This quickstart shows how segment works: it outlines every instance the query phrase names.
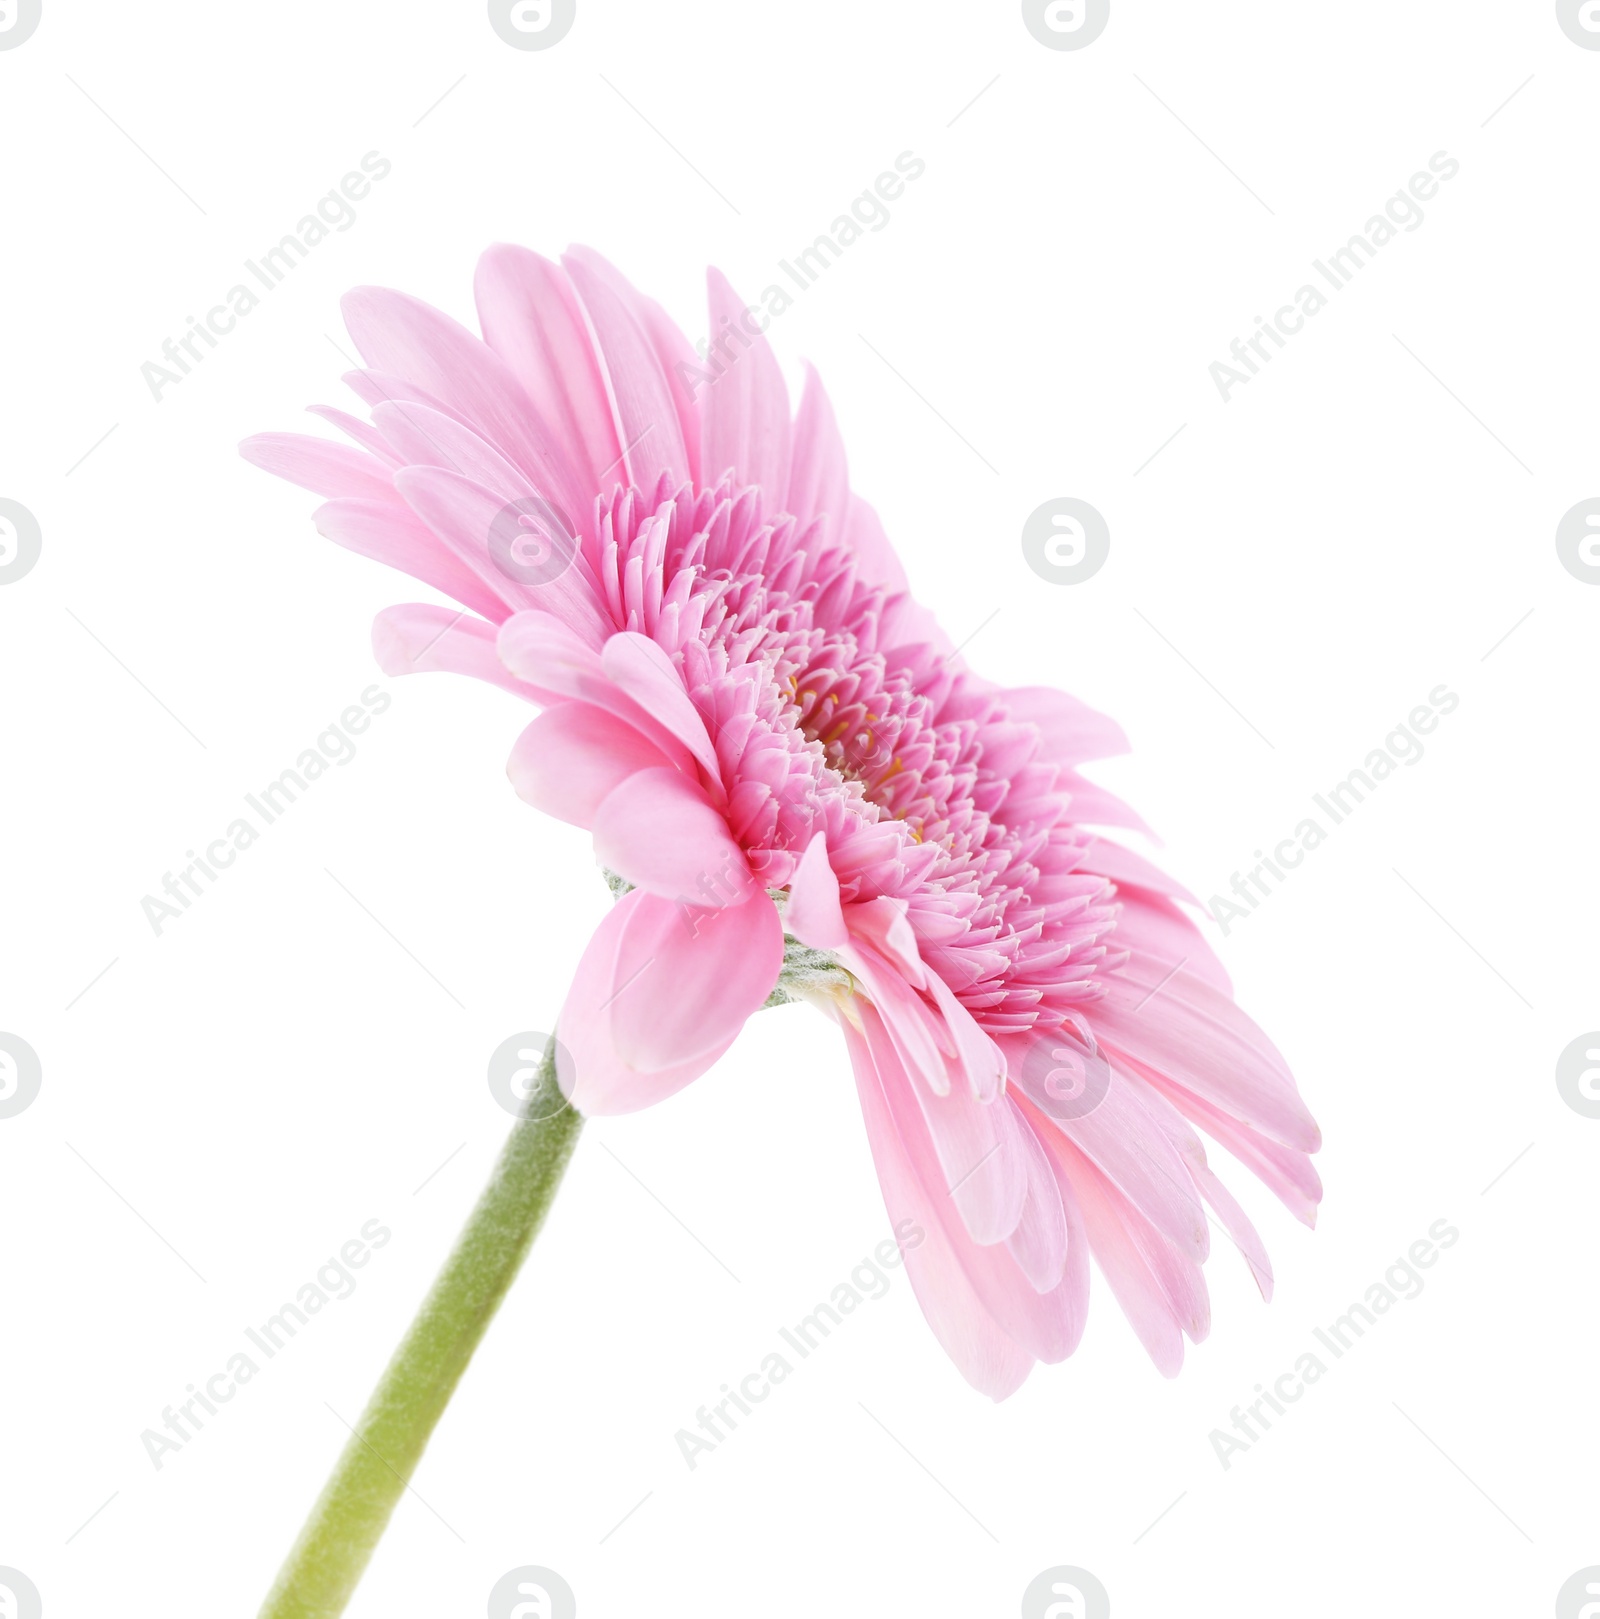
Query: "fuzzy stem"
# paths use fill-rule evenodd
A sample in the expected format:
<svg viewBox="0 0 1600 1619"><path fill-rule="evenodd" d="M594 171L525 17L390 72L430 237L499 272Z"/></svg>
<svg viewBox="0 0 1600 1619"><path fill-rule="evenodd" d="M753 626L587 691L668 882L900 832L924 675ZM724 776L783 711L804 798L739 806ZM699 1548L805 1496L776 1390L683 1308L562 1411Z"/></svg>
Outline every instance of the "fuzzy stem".
<svg viewBox="0 0 1600 1619"><path fill-rule="evenodd" d="M466 1367L537 1235L565 1170L584 1120L562 1096L555 1078L553 1039L544 1054L535 1088L453 1250L379 1382L261 1610L259 1619L335 1619L342 1614Z"/></svg>

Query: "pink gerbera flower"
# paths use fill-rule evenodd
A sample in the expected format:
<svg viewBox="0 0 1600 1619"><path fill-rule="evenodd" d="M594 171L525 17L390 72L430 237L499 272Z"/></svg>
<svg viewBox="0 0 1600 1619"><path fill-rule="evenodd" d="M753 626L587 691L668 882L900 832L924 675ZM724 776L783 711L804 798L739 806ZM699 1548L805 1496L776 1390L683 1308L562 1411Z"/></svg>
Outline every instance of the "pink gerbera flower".
<svg viewBox="0 0 1600 1619"><path fill-rule="evenodd" d="M1091 1254L1157 1367L1170 1376L1209 1328L1207 1205L1270 1296L1272 1273L1257 1232L1209 1168L1196 1125L1249 1166L1307 1224L1318 1205L1317 1128L1277 1050L1234 1004L1224 969L1175 902L1188 896L1144 859L1088 827L1141 823L1077 767L1126 748L1118 726L1059 691L999 688L973 672L913 596L875 514L851 489L833 413L814 373L793 416L777 361L721 275L710 272L710 353L702 360L661 309L588 249L554 264L515 246L485 254L475 282L483 339L405 294L362 288L344 300L348 326L368 368L346 379L371 410L371 424L323 410L357 445L267 434L243 446L254 462L329 498L315 516L324 535L410 573L462 604L397 606L379 616L374 642L387 672L448 669L492 680L541 708L513 748L508 773L527 802L589 831L621 897L589 942L559 1021L561 1087L583 1114L626 1112L663 1100L705 1071L773 995L809 1000L837 1022L849 1051L889 1216L925 1233L904 1257L921 1309L971 1384L997 1399L1076 1347L1085 1323Z"/></svg>

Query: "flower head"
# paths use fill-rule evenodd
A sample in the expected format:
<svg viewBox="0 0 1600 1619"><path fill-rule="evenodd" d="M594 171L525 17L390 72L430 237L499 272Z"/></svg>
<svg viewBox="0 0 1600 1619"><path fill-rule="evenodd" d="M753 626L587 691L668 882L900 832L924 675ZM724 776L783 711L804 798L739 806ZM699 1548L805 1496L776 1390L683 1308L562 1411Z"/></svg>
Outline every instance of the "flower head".
<svg viewBox="0 0 1600 1619"><path fill-rule="evenodd" d="M1319 1135L1281 1056L1234 1004L1225 971L1176 902L1189 897L1147 861L1089 827L1142 827L1136 816L1077 769L1127 746L1117 725L1060 692L1001 688L976 675L918 603L872 509L852 493L833 412L813 372L795 414L767 340L719 274L710 273L710 352L701 359L661 309L588 249L554 264L518 247L493 247L475 283L482 339L411 297L369 288L348 295L344 314L367 368L348 377L372 421L322 410L355 444L264 434L243 446L247 458L328 498L315 520L329 538L409 572L461 604L397 606L379 616L374 645L389 673L445 668L495 681L541 708L513 747L508 774L528 803L591 831L599 860L627 889L589 941L561 1016L563 1087L586 1114L631 1111L665 1098L709 1068L779 985L836 1020L850 1053L890 1218L924 1232L905 1260L926 1318L969 1382L998 1399L1077 1346L1086 1314L1091 1254L1159 1369L1170 1375L1207 1331L1208 1206L1270 1296L1271 1270L1256 1231L1208 1167L1196 1124L1253 1170L1308 1224L1321 1193L1310 1159Z"/></svg>

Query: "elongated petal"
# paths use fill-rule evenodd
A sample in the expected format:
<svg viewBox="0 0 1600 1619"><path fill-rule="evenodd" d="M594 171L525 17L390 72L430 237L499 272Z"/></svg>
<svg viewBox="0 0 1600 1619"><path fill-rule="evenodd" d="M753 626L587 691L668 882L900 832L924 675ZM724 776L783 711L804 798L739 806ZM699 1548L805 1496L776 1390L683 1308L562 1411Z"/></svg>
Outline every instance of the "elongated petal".
<svg viewBox="0 0 1600 1619"><path fill-rule="evenodd" d="M241 455L256 466L326 497L366 499L382 501L396 499L388 470L366 453L332 441L299 434L269 433L248 438L239 445Z"/></svg>
<svg viewBox="0 0 1600 1619"><path fill-rule="evenodd" d="M1010 1243L981 1243L956 1208L956 1196L947 1193L943 1165L914 1096L915 1086L897 1065L893 1051L876 1038L873 1013L862 1012L862 1027L905 1160L929 1200L927 1204L979 1301L1003 1332L1031 1358L1053 1362L1070 1353L1082 1328L1085 1270L1062 1276L1057 1285L1041 1287L1012 1254ZM1038 1166L1032 1124L1008 1097L991 1108L1001 1119L997 1133L1017 1143L1016 1156L1027 1192L1045 1192L1029 1171ZM1019 1241L1052 1244L1049 1233L1037 1232ZM1050 1219L1049 1213L1035 1209L1035 1219Z"/></svg>
<svg viewBox="0 0 1600 1619"><path fill-rule="evenodd" d="M1142 1077L1169 1099L1179 1111L1240 1160L1307 1226L1314 1227L1322 1193L1321 1181L1307 1153L1277 1141L1177 1086L1156 1070L1137 1068Z"/></svg>
<svg viewBox="0 0 1600 1619"><path fill-rule="evenodd" d="M376 616L372 634L373 651L382 672L394 676L437 671L463 674L494 684L530 702L553 701L553 696L515 678L498 655L496 626L469 614L425 603L389 607Z"/></svg>
<svg viewBox="0 0 1600 1619"><path fill-rule="evenodd" d="M1027 1180L1027 1195L1023 1213L1014 1231L1006 1239L1007 1250L1031 1285L1040 1293L1050 1292L1061 1282L1066 1266L1069 1237L1066 1214L1055 1169L1031 1127L1022 1132Z"/></svg>
<svg viewBox="0 0 1600 1619"><path fill-rule="evenodd" d="M501 599L516 608L537 608L562 619L583 638L598 646L612 627L590 591L576 557L576 540L565 521L546 520L555 533L540 537L546 564L528 573L491 546L495 536L517 528L516 512L508 512L508 502L469 478L445 469L429 466L411 466L396 474L396 488L433 533Z"/></svg>
<svg viewBox="0 0 1600 1619"><path fill-rule="evenodd" d="M564 256L562 263L575 286L601 357L614 424L628 478L638 489L653 490L661 477L674 489L690 478L689 459L672 391L651 338L629 308L616 284L621 278L599 255L581 247Z"/></svg>
<svg viewBox="0 0 1600 1619"><path fill-rule="evenodd" d="M1270 1302L1275 1284L1272 1269L1264 1244L1248 1216L1210 1168L1204 1146L1187 1119L1159 1089L1139 1075L1123 1069L1118 1078L1130 1086L1181 1157L1199 1195L1215 1213L1224 1230L1245 1259L1265 1300Z"/></svg>
<svg viewBox="0 0 1600 1619"><path fill-rule="evenodd" d="M847 925L853 939L873 948L897 968L910 986L920 988L927 979L915 933L908 920L904 903L885 897L881 897L850 906L845 914Z"/></svg>
<svg viewBox="0 0 1600 1619"><path fill-rule="evenodd" d="M948 1062L939 1048L936 1014L909 991L895 999L885 993L889 980L882 978L870 986L876 1015L867 1023L874 1056L883 1072L905 1076L906 1101L915 1105L939 1166L937 1185L947 1192L952 1205L975 1244L990 1245L1003 1241L1018 1226L1027 1195L1027 1165L1020 1134L1009 1106L998 1100L985 1103L976 1099L968 1087L946 1085L942 1093L930 1085L925 1064Z"/></svg>
<svg viewBox="0 0 1600 1619"><path fill-rule="evenodd" d="M838 880L829 864L825 833L819 832L810 840L791 881L785 920L787 930L803 943L817 949L839 949L847 944L849 937L841 907Z"/></svg>
<svg viewBox="0 0 1600 1619"><path fill-rule="evenodd" d="M706 473L713 482L730 470L737 484L758 486L777 502L789 486L789 405L781 371L764 334L749 332L745 308L718 270L707 271L713 364L722 368L704 390L702 456Z"/></svg>
<svg viewBox="0 0 1600 1619"><path fill-rule="evenodd" d="M908 583L904 569L874 509L858 496L851 494L844 522L844 538L855 555L862 578L889 591L905 591Z"/></svg>
<svg viewBox="0 0 1600 1619"><path fill-rule="evenodd" d="M503 503L537 494L530 480L485 439L447 413L418 402L382 403L373 409L373 421L383 430L385 437L405 458L407 465L438 467L454 472L495 494Z"/></svg>
<svg viewBox="0 0 1600 1619"><path fill-rule="evenodd" d="M657 768L627 774L599 805L592 820L597 855L603 864L639 887L684 906L715 907L738 905L759 889L752 882L746 856L729 834L726 821L695 781L675 769Z"/></svg>
<svg viewBox="0 0 1600 1619"><path fill-rule="evenodd" d="M623 296L650 343L667 382L688 459L690 477L697 482L704 482L704 470L700 460L702 432L695 388L701 368L698 356L683 333L656 301L641 294L618 276L619 295Z"/></svg>
<svg viewBox="0 0 1600 1619"><path fill-rule="evenodd" d="M569 701L554 705L536 718L516 740L506 771L522 800L562 820L588 829L594 826L600 805L631 775L657 769L671 770L670 761L651 740L613 714L589 704Z"/></svg>
<svg viewBox="0 0 1600 1619"><path fill-rule="evenodd" d="M724 1017L719 1031L703 1047L669 1061L640 1065L626 1058L619 1048L615 1020L625 998L638 988L642 1004L670 992L672 969L656 954L640 954L639 939L656 940L664 929L658 910L667 903L636 889L614 905L586 947L562 1012L557 1053L558 1077L564 1094L585 1114L598 1116L636 1111L665 1099L699 1076L733 1043L744 1017ZM679 945L688 973L682 983L687 994L697 987L707 964L697 959L693 934L687 934L688 946ZM712 952L710 964L714 970L718 957Z"/></svg>
<svg viewBox="0 0 1600 1619"><path fill-rule="evenodd" d="M927 985L953 1045L957 1068L964 1077L970 1094L979 1102L989 1103L998 1098L1005 1074L1005 1060L999 1048L938 974L928 973Z"/></svg>
<svg viewBox="0 0 1600 1619"><path fill-rule="evenodd" d="M564 452L583 470L588 486L599 491L604 474L617 468L621 455L599 361L592 345L583 313L569 280L558 266L525 248L502 243L490 247L480 259L475 280L476 300L486 343L501 357L560 439Z"/></svg>
<svg viewBox="0 0 1600 1619"><path fill-rule="evenodd" d="M1081 1117L1057 1120L1058 1128L1143 1217L1179 1250L1202 1262L1209 1251L1208 1229L1202 1205L1188 1168L1127 1079L1112 1067L1108 1092L1099 1105Z"/></svg>
<svg viewBox="0 0 1600 1619"><path fill-rule="evenodd" d="M1173 972L1132 960L1125 972L1107 979L1108 995L1095 1007L1094 1028L1108 1049L1135 1059L1143 1068L1159 1072L1175 1085L1286 1145L1311 1153L1321 1144L1316 1124L1295 1089L1285 1063L1263 1034L1233 1003L1185 969Z"/></svg>
<svg viewBox="0 0 1600 1619"><path fill-rule="evenodd" d="M1190 919L1164 896L1129 885L1118 885L1117 900L1121 908L1116 927L1117 942L1138 952L1150 960L1186 969L1220 994L1231 998L1232 983L1207 939Z"/></svg>
<svg viewBox="0 0 1600 1619"><path fill-rule="evenodd" d="M653 640L633 632L610 636L602 650L601 665L609 678L673 733L704 767L711 781L718 780L718 760L704 721L689 699L680 676L665 653Z"/></svg>
<svg viewBox="0 0 1600 1619"><path fill-rule="evenodd" d="M395 501L342 498L329 501L312 514L318 532L341 546L401 570L496 623L504 619L509 610L503 600L470 568L453 556L418 519Z"/></svg>
<svg viewBox="0 0 1600 1619"><path fill-rule="evenodd" d="M902 1248L908 1277L928 1323L963 1377L976 1389L999 1401L1015 1391L1031 1371L1032 1359L1001 1328L985 1306L962 1265L943 1216L911 1164L865 1037L846 1024L843 1028L854 1068L868 1139L888 1213Z"/></svg>
<svg viewBox="0 0 1600 1619"><path fill-rule="evenodd" d="M654 742L676 769L691 770L694 762L681 741L644 706L619 687L604 668L600 650L580 636L563 620L536 609L515 614L501 626L497 643L499 654L509 670L518 678L540 689L605 709Z"/></svg>
<svg viewBox="0 0 1600 1619"><path fill-rule="evenodd" d="M1070 1144L1058 1138L1051 1147L1061 1162L1081 1210L1089 1245L1111 1291L1160 1374L1171 1379L1181 1370L1184 1352L1182 1324L1178 1313L1133 1236L1128 1219L1116 1195Z"/></svg>
<svg viewBox="0 0 1600 1619"><path fill-rule="evenodd" d="M808 363L800 408L793 429L787 507L802 523L818 517L828 520L830 537L844 539L850 492L845 451L832 409L817 373Z"/></svg>
<svg viewBox="0 0 1600 1619"><path fill-rule="evenodd" d="M549 429L527 394L492 349L453 320L413 297L386 289L365 286L347 293L341 303L347 326L363 358L376 370L412 380L485 436L543 492L569 512L582 508L588 493L563 458L560 438Z"/></svg>
<svg viewBox="0 0 1600 1619"><path fill-rule="evenodd" d="M1121 799L1101 786L1070 770L1064 770L1058 778L1057 790L1067 794L1069 814L1076 825L1120 827L1137 832L1154 843L1159 841L1144 819Z"/></svg>
<svg viewBox="0 0 1600 1619"><path fill-rule="evenodd" d="M1130 744L1120 725L1074 697L1050 687L1009 688L1004 694L1009 711L1016 719L1029 721L1039 728L1045 757L1067 767L1128 752Z"/></svg>
<svg viewBox="0 0 1600 1619"><path fill-rule="evenodd" d="M617 902L591 940L560 1019L561 1039L569 1050L571 1077L563 1087L582 1112L629 1112L671 1094L705 1070L727 1048L748 1016L760 1007L773 988L782 962L782 931L772 901L757 891L745 905L695 912L637 888Z"/></svg>
<svg viewBox="0 0 1600 1619"><path fill-rule="evenodd" d="M1083 856L1078 869L1105 877L1119 885L1130 884L1198 907L1199 902L1183 885L1163 872L1144 857L1105 837L1096 837Z"/></svg>
<svg viewBox="0 0 1600 1619"><path fill-rule="evenodd" d="M392 469L401 464L399 458L375 428L337 408L324 406L307 406L308 412L337 427L380 462Z"/></svg>

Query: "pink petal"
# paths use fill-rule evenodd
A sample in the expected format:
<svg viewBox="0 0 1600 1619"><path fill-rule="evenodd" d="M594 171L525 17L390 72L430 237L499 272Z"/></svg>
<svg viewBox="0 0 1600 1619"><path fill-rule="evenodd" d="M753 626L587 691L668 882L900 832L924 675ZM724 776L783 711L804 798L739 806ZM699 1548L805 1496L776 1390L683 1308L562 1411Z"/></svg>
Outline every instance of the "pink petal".
<svg viewBox="0 0 1600 1619"><path fill-rule="evenodd" d="M688 458L691 479L702 483L700 415L693 388L701 368L699 358L686 337L659 304L622 282L630 308L650 342L668 384Z"/></svg>
<svg viewBox="0 0 1600 1619"><path fill-rule="evenodd" d="M1169 1378L1177 1376L1184 1357L1183 1336L1179 1316L1126 1225L1115 1194L1103 1183L1090 1165L1066 1142L1058 1138L1052 1148L1066 1175L1082 1213L1089 1246L1125 1316L1161 1374Z"/></svg>
<svg viewBox="0 0 1600 1619"><path fill-rule="evenodd" d="M391 470L401 462L388 444L370 423L360 420L337 408L324 406L308 406L308 412L337 427Z"/></svg>
<svg viewBox="0 0 1600 1619"><path fill-rule="evenodd" d="M908 991L898 998L886 994L887 981L868 985L873 1016L865 1019L872 1053L882 1073L905 1077L905 1100L916 1107L940 1168L928 1185L945 1191L973 1241L983 1246L1002 1242L1020 1222L1027 1195L1027 1168L1021 1134L1005 1099L980 1103L965 1086L936 1092L928 1082L924 1063L944 1061L937 1047L934 1013ZM890 1101L898 1110L900 1098L892 1088Z"/></svg>
<svg viewBox="0 0 1600 1619"><path fill-rule="evenodd" d="M469 423L532 481L533 485L569 513L581 512L593 495L563 457L561 438L547 427L533 403L505 365L487 345L450 318L413 297L385 289L364 286L346 294L341 305L348 328L364 360L376 370L404 378L434 396L465 423Z"/></svg>
<svg viewBox="0 0 1600 1619"><path fill-rule="evenodd" d="M531 609L514 615L500 627L498 653L514 675L539 689L592 704L611 713L654 742L674 767L690 772L694 767L689 751L668 728L618 686L603 667L599 648L581 638L569 625L547 613Z"/></svg>
<svg viewBox="0 0 1600 1619"><path fill-rule="evenodd" d="M1120 1072L1119 1077L1130 1086L1181 1157L1198 1193L1216 1214L1223 1227L1245 1259L1265 1299L1270 1302L1274 1283L1269 1257L1254 1226L1234 1198L1209 1167L1203 1143L1180 1112L1162 1092L1140 1075Z"/></svg>
<svg viewBox="0 0 1600 1619"><path fill-rule="evenodd" d="M768 498L769 509L779 509L789 483L789 405L781 371L764 334L751 334L746 324L746 308L720 273L713 268L707 272L710 316L710 369L718 373L704 390L702 460L706 480L714 485L731 469L736 484L759 486Z"/></svg>
<svg viewBox="0 0 1600 1619"><path fill-rule="evenodd" d="M585 949L559 1021L558 1076L563 1092L581 1112L595 1116L633 1112L665 1099L702 1074L733 1043L744 1018L724 1019L720 1039L682 1059L644 1068L634 1066L619 1053L613 1019L621 1000L636 989L645 997L671 993L671 966L648 956L640 966L637 948L625 952L633 982L619 968L628 934L651 934L655 909L667 904L637 889L614 904ZM695 965L690 963L690 979L696 976ZM692 982L683 991L693 993Z"/></svg>
<svg viewBox="0 0 1600 1619"><path fill-rule="evenodd" d="M913 1168L889 1106L877 1068L864 1037L847 1024L843 1025L853 1064L869 1142L888 1214L902 1247L908 1278L929 1325L965 1379L975 1388L996 1400L1004 1399L1025 1381L1034 1361L1000 1328L980 1299L957 1254L943 1217Z"/></svg>
<svg viewBox="0 0 1600 1619"><path fill-rule="evenodd" d="M1209 1235L1204 1211L1187 1166L1138 1095L1131 1081L1112 1067L1109 1088L1100 1104L1079 1118L1052 1121L1146 1220L1180 1250L1203 1262L1209 1250Z"/></svg>
<svg viewBox="0 0 1600 1619"><path fill-rule="evenodd" d="M950 1064L940 1040L940 1030L933 1010L906 981L901 969L869 945L852 943L839 951L840 960L861 983L867 997L882 1014L886 1032L906 1067L932 1095L946 1096L951 1089Z"/></svg>
<svg viewBox="0 0 1600 1619"><path fill-rule="evenodd" d="M729 834L724 816L708 802L703 790L686 775L670 768L653 768L625 776L593 813L595 852L603 864L641 888L685 906L706 907L739 906L760 889L753 885L745 855Z"/></svg>
<svg viewBox="0 0 1600 1619"><path fill-rule="evenodd" d="M1298 1149L1283 1145L1178 1087L1154 1071L1141 1068L1137 1071L1178 1109L1252 1171L1296 1217L1309 1227L1315 1227L1318 1206L1322 1197L1321 1181L1309 1156Z"/></svg>
<svg viewBox="0 0 1600 1619"><path fill-rule="evenodd" d="M958 1067L965 1076L970 1094L981 1102L991 1102L1000 1094L1005 1072L1005 1059L995 1041L983 1031L966 1007L959 1001L937 972L928 972L926 980L927 988L934 998L954 1047Z"/></svg>
<svg viewBox="0 0 1600 1619"><path fill-rule="evenodd" d="M631 712L638 707L620 693L600 666L600 643L585 638L563 620L545 611L528 608L507 618L499 630L499 650L508 667L522 678L541 687L608 707L618 700Z"/></svg>
<svg viewBox="0 0 1600 1619"><path fill-rule="evenodd" d="M1118 797L1099 785L1070 770L1063 770L1056 783L1056 789L1069 795L1068 817L1074 825L1121 827L1135 831L1157 844L1159 840L1141 816Z"/></svg>
<svg viewBox="0 0 1600 1619"><path fill-rule="evenodd" d="M838 950L849 941L841 906L838 881L828 860L825 833L818 832L809 842L789 885L789 896L784 915L786 930L802 943L816 949Z"/></svg>
<svg viewBox="0 0 1600 1619"><path fill-rule="evenodd" d="M672 732L705 768L710 781L721 784L717 756L704 722L685 691L682 678L663 649L647 637L630 631L610 636L602 649L601 666L613 682Z"/></svg>
<svg viewBox="0 0 1600 1619"><path fill-rule="evenodd" d="M345 373L342 379L370 409L390 402L423 404L434 410L461 418L459 412L414 381L382 371L367 369L359 369Z"/></svg>
<svg viewBox="0 0 1600 1619"><path fill-rule="evenodd" d="M1132 885L1199 907L1199 902L1188 890L1140 855L1102 836L1097 836L1082 857L1077 869L1105 877L1119 885Z"/></svg>
<svg viewBox="0 0 1600 1619"><path fill-rule="evenodd" d="M750 1015L760 1009L775 987L783 962L782 928L773 902L757 888L743 904L691 912L673 902L645 895L619 946L617 998L610 1011L618 1056L631 1067L649 1072L720 1050Z"/></svg>
<svg viewBox="0 0 1600 1619"><path fill-rule="evenodd" d="M857 496L851 495L844 521L844 539L856 556L860 576L866 583L883 587L887 591L906 591L907 576L875 510Z"/></svg>
<svg viewBox="0 0 1600 1619"><path fill-rule="evenodd" d="M1233 1003L1186 969L1173 972L1134 954L1121 973L1106 977L1107 995L1094 1006L1091 1023L1108 1051L1134 1059L1142 1070L1157 1072L1172 1084L1287 1145L1313 1153L1321 1143L1317 1125L1298 1094L1283 1059L1257 1027Z"/></svg>
<svg viewBox="0 0 1600 1619"><path fill-rule="evenodd" d="M535 607L567 622L582 638L598 646L611 627L584 575L574 551L567 567L545 582L531 583L517 577L497 562L491 552L490 537L504 523L508 502L488 489L456 473L432 466L411 466L395 474L396 487L427 526L506 603L519 608ZM568 522L567 544L577 544Z"/></svg>
<svg viewBox="0 0 1600 1619"><path fill-rule="evenodd" d="M1081 763L1129 752L1130 745L1121 727L1076 698L1050 687L1009 688L1003 695L1012 717L1034 723L1041 732L1043 756L1060 765L1074 767Z"/></svg>
<svg viewBox="0 0 1600 1619"><path fill-rule="evenodd" d="M372 635L374 653L382 672L392 676L439 671L464 674L492 683L531 702L552 701L550 694L544 693L513 676L498 655L496 626L464 612L424 603L385 608L375 619Z"/></svg>
<svg viewBox="0 0 1600 1619"><path fill-rule="evenodd" d="M565 452L581 470L588 488L602 494L605 481L614 482L621 457L599 360L593 348L581 306L566 276L555 264L520 246L496 244L482 254L475 279L476 302L486 342L500 355L562 443Z"/></svg>
<svg viewBox="0 0 1600 1619"><path fill-rule="evenodd" d="M1231 981L1208 941L1192 921L1165 897L1127 884L1117 888L1116 898L1121 908L1116 924L1115 939L1118 944L1138 952L1156 962L1181 965L1220 994L1232 998Z"/></svg>
<svg viewBox="0 0 1600 1619"><path fill-rule="evenodd" d="M853 938L873 947L897 968L911 986L920 988L927 979L915 934L907 919L905 903L887 896L849 906L845 913L846 924Z"/></svg>
<svg viewBox="0 0 1600 1619"><path fill-rule="evenodd" d="M624 721L602 709L586 703L566 701L546 709L520 734L508 762L507 773L521 799L553 816L586 829L593 826L600 805L622 782L635 773L670 767L670 762L656 745Z"/></svg>
<svg viewBox="0 0 1600 1619"><path fill-rule="evenodd" d="M560 1019L560 1035L569 1055L562 1087L583 1112L629 1112L671 1094L703 1072L729 1046L746 1019L761 1006L774 987L782 962L782 932L773 903L759 891L746 904L708 911L694 911L635 888L615 904L589 944Z"/></svg>
<svg viewBox="0 0 1600 1619"><path fill-rule="evenodd" d="M298 434L270 433L248 438L238 446L242 457L256 466L325 497L395 501L393 485L387 469L366 453L335 442Z"/></svg>
<svg viewBox="0 0 1600 1619"><path fill-rule="evenodd" d="M1214 1211L1245 1260L1265 1301L1270 1302L1274 1291L1274 1277L1268 1253L1256 1229L1237 1201L1205 1162L1202 1154L1200 1161L1190 1164L1191 1173L1201 1194Z"/></svg>
<svg viewBox="0 0 1600 1619"><path fill-rule="evenodd" d="M394 567L437 589L486 618L498 623L507 616L507 606L472 570L463 564L406 508L389 500L335 499L319 507L312 516L318 532L341 546Z"/></svg>
<svg viewBox="0 0 1600 1619"><path fill-rule="evenodd" d="M917 1088L875 1031L872 1007L860 1009L868 1050L878 1056L876 1070L907 1164L928 1200L927 1205L985 1311L1014 1343L1032 1358L1052 1362L1062 1359L1075 1347L1084 1325L1087 1279L1087 1245L1081 1244L1080 1262L1053 1287L1039 1288L1013 1256L1009 1244L982 1243L975 1238L945 1192L944 1172L913 1093ZM1005 1119L1000 1133L1020 1143L1032 1141L1033 1125L1008 1097L991 1109ZM1025 1182L1032 1182L1025 1166L1019 1171ZM1036 1209L1035 1218L1050 1217Z"/></svg>
<svg viewBox="0 0 1600 1619"><path fill-rule="evenodd" d="M829 538L844 540L850 490L845 452L834 414L815 369L807 363L805 387L793 430L787 509L803 524L817 517L827 518Z"/></svg>
<svg viewBox="0 0 1600 1619"><path fill-rule="evenodd" d="M615 431L623 453L627 480L640 490L651 491L663 475L674 490L690 478L689 462L673 393L651 340L617 288L622 277L595 252L576 247L562 261L581 301L602 360Z"/></svg>
<svg viewBox="0 0 1600 1619"><path fill-rule="evenodd" d="M451 470L493 492L503 503L537 494L527 477L483 438L450 415L418 402L384 402L373 409L373 419L407 464Z"/></svg>
<svg viewBox="0 0 1600 1619"><path fill-rule="evenodd" d="M1038 1293L1049 1293L1061 1282L1066 1266L1069 1238L1066 1215L1055 1169L1032 1128L1025 1128L1022 1133L1027 1179L1027 1199L1017 1227L1006 1239L1007 1250Z"/></svg>

